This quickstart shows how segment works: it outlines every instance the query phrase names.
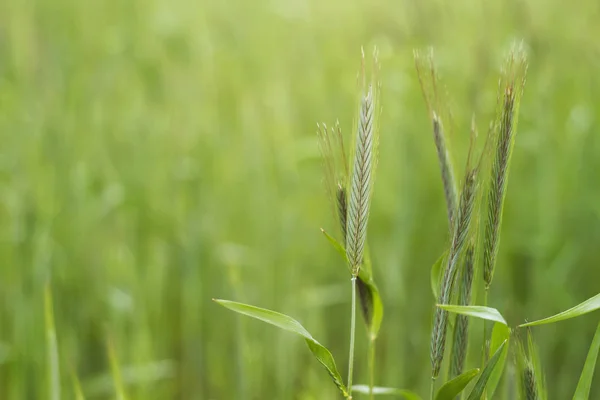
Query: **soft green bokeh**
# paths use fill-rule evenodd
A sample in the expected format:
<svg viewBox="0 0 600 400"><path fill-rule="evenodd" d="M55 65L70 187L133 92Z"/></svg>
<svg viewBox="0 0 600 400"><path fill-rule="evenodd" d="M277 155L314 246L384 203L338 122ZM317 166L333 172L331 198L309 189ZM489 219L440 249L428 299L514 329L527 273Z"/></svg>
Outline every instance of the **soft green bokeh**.
<svg viewBox="0 0 600 400"><path fill-rule="evenodd" d="M340 122L346 133L352 132L361 45L380 48L382 75L381 149L369 234L374 273L387 308L378 343L377 385L412 389L425 396L429 389L429 341L432 306L429 269L444 249L447 233L446 213L434 145L413 64L412 48L433 45L451 99L455 124L450 138L458 177L462 174L472 113L484 134L494 109L499 66L513 39L524 39L529 48L530 68L513 156L498 263L489 303L502 312L511 326L559 312L599 293L600 199L600 7L596 1L520 0L497 1L295 0L1 0L0 15L0 399L48 399L43 287L51 282L63 395L71 399L75 372L88 399L114 398L107 347L112 342L127 395L132 399L334 399L337 390L298 337L234 314L211 302L212 297L227 298L281 311L299 320L335 356L342 375L346 373L350 287L347 270L318 228L336 229L324 187L315 131L317 121ZM534 329L551 398L572 397L600 315L596 314ZM366 336L359 327L354 382L367 382ZM480 356L475 341L466 368L478 367ZM590 399L600 397L600 377L597 372ZM472 338L481 339L481 324L473 322Z"/></svg>

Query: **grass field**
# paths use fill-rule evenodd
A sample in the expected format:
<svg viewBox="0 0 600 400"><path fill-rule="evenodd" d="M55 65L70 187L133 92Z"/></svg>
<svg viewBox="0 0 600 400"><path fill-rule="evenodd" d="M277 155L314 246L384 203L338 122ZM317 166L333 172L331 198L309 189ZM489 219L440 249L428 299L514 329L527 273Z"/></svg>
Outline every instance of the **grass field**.
<svg viewBox="0 0 600 400"><path fill-rule="evenodd" d="M315 123L339 120L346 133L353 131L361 46L380 49L382 92L381 149L368 233L374 269L386 308L378 345L377 384L412 389L425 397L430 383L429 344L434 303L429 284L430 269L448 242L446 211L430 124L414 67L413 49L433 45L455 122L449 140L457 170L463 171L472 115L484 133L494 112L499 68L512 40L523 39L528 48L530 66L512 161L497 268L489 300L513 325L559 312L600 292L600 78L600 6L595 1L513 0L500 2L288 0L251 1L129 0L1 0L0 17L0 400L50 398L53 379L59 378L60 398L74 398L74 375L87 399L115 398L109 348L120 368L124 391L129 399L334 399L337 391L299 338L221 309L210 298L228 298L292 314L333 352L343 376L346 372L350 300L347 270L318 228L334 230L335 223L324 187ZM534 329L551 399L572 398L599 315L593 315ZM51 377L43 296L47 283L53 300L60 376ZM355 383L367 381L366 341L360 324L357 337ZM590 399L600 397L600 377L598 372ZM479 365L478 352L473 352L466 364ZM481 338L481 324L473 324L473 338Z"/></svg>

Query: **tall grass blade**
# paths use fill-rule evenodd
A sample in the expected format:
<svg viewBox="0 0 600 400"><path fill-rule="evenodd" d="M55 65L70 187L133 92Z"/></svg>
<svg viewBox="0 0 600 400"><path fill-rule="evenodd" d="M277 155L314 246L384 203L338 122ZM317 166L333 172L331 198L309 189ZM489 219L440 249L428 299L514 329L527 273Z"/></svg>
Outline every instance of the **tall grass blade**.
<svg viewBox="0 0 600 400"><path fill-rule="evenodd" d="M505 341L498 349L490 359L483 370L471 392L469 395L467 400L477 400L481 399L486 388L487 383L490 377L497 366L499 360L503 351L503 349L507 342Z"/></svg>
<svg viewBox="0 0 600 400"><path fill-rule="evenodd" d="M454 400L479 373L481 369L475 368L467 371L459 375L451 380L447 382L441 387L436 396L434 400Z"/></svg>
<svg viewBox="0 0 600 400"><path fill-rule="evenodd" d="M491 400L504 373L504 368L508 354L510 343L510 329L505 324L499 323L495 323L492 331L489 348L490 353L493 354L502 346L503 346L497 366L491 374L487 384L485 392Z"/></svg>
<svg viewBox="0 0 600 400"><path fill-rule="evenodd" d="M113 382L116 398L118 400L125 400L127 399L121 373L119 361L116 352L113 341L109 338L107 348L108 346L108 353Z"/></svg>
<svg viewBox="0 0 600 400"><path fill-rule="evenodd" d="M600 307L600 294L597 295L565 311L555 315L539 320L522 324L518 326L521 327L534 326L553 323L581 316L599 309Z"/></svg>
<svg viewBox="0 0 600 400"><path fill-rule="evenodd" d="M407 400L421 400L421 397L411 391L407 390L394 388L384 387L373 387L372 390L374 395L386 395L398 397L403 398ZM354 385L352 388L352 393L369 394L370 389L369 385L364 385Z"/></svg>
<svg viewBox="0 0 600 400"><path fill-rule="evenodd" d="M48 380L48 397L52 400L60 400L61 396L60 375L60 370L58 352L57 337L55 327L51 288L48 283L45 288L44 297L45 333L46 338L47 356Z"/></svg>
<svg viewBox="0 0 600 400"><path fill-rule="evenodd" d="M597 360L600 347L600 324L598 324L596 331L585 362L584 367L582 372L574 395L573 400L588 400Z"/></svg>
<svg viewBox="0 0 600 400"><path fill-rule="evenodd" d="M245 304L226 300L217 299L213 299L217 304L236 312L262 321L275 326L279 328L303 337L309 348L317 360L323 365L342 394L347 398L349 394L338 371L333 357L329 350L314 339L310 333L296 320L286 315L274 311Z"/></svg>
<svg viewBox="0 0 600 400"><path fill-rule="evenodd" d="M80 381L75 371L72 371L71 374L72 375L73 387L74 396L76 400L85 400L85 397L82 390Z"/></svg>

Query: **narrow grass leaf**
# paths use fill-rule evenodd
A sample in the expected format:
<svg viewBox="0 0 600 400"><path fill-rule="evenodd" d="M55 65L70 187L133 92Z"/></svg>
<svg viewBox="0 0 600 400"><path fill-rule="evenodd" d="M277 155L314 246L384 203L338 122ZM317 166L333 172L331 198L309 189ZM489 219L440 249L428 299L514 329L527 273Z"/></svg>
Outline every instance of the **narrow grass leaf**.
<svg viewBox="0 0 600 400"><path fill-rule="evenodd" d="M447 249L437 260L433 265L431 269L430 278L432 292L435 299L439 299L440 286L440 282L442 274L442 270L444 263L448 253Z"/></svg>
<svg viewBox="0 0 600 400"><path fill-rule="evenodd" d="M51 289L47 283L45 290L44 300L46 340L47 354L48 382L48 397L52 400L60 400L61 396L60 379L60 369L58 355L57 337L55 328Z"/></svg>
<svg viewBox="0 0 600 400"><path fill-rule="evenodd" d="M490 343L490 353L493 354L503 345L503 348L499 358L497 367L493 371L488 381L486 388L486 393L490 399L493 398L494 393L502 377L504 371L504 367L508 353L509 347L510 330L507 325L500 323L495 323L492 332Z"/></svg>
<svg viewBox="0 0 600 400"><path fill-rule="evenodd" d="M286 331L302 336L305 340L309 348L315 357L326 369L336 385L343 395L347 397L348 392L338 371L333 357L329 350L314 339L310 333L296 320L286 315L274 311L245 304L226 300L216 299L212 299L217 303L224 307L236 312L262 321L275 326Z"/></svg>
<svg viewBox="0 0 600 400"><path fill-rule="evenodd" d="M467 371L447 382L441 387L437 394L435 398L437 400L454 400L456 396L460 394L469 383L473 379L479 374L480 370L479 368L475 368Z"/></svg>
<svg viewBox="0 0 600 400"><path fill-rule="evenodd" d="M394 388L384 387L373 387L373 395L389 395L403 398L407 400L421 400L421 398L415 393L408 390ZM368 385L364 385L353 385L352 390L353 393L370 394L370 389Z"/></svg>
<svg viewBox="0 0 600 400"><path fill-rule="evenodd" d="M321 227L321 231L326 238L333 247L342 257L344 261L347 261L346 252L346 251L342 245L333 237L323 229Z"/></svg>
<svg viewBox="0 0 600 400"><path fill-rule="evenodd" d="M519 325L519 327L534 326L553 323L561 321L568 319L575 318L580 316L594 311L600 308L600 294L597 295L583 302L576 306L565 311L550 317L535 321L526 323Z"/></svg>
<svg viewBox="0 0 600 400"><path fill-rule="evenodd" d="M113 342L109 338L108 345L108 352L111 371L112 375L116 398L118 400L124 400L128 397L126 397L123 383L120 368L120 366L116 352Z"/></svg>
<svg viewBox="0 0 600 400"><path fill-rule="evenodd" d="M83 391L81 387L81 384L77 375L73 370L71 374L72 376L73 386L74 398L77 400L85 400L85 395L84 397Z"/></svg>
<svg viewBox="0 0 600 400"><path fill-rule="evenodd" d="M486 388L489 379L493 372L496 368L501 357L504 348L507 342L505 341L489 360L481 374L478 379L469 396L467 400L477 400L481 399Z"/></svg>
<svg viewBox="0 0 600 400"><path fill-rule="evenodd" d="M492 321L497 322L501 324L507 325L506 321L499 311L493 308L481 306L461 306L455 305L437 304L437 307L453 313L470 316Z"/></svg>
<svg viewBox="0 0 600 400"><path fill-rule="evenodd" d="M574 395L573 400L588 400L595 368L600 348L600 323L597 328L585 362L583 370L581 375Z"/></svg>

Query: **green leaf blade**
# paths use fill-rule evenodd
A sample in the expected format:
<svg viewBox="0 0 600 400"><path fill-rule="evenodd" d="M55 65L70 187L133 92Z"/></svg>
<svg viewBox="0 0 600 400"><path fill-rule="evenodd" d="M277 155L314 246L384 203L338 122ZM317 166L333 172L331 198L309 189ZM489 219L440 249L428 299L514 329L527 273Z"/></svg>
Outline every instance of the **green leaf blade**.
<svg viewBox="0 0 600 400"><path fill-rule="evenodd" d="M347 261L346 251L345 249L336 239L323 229L321 227L321 231L326 238L332 246L340 255L343 259L345 261Z"/></svg>
<svg viewBox="0 0 600 400"><path fill-rule="evenodd" d="M453 313L465 315L479 318L492 321L497 322L504 325L507 325L506 321L499 311L493 308L481 306L461 306L455 305L437 304L437 306L443 309Z"/></svg>
<svg viewBox="0 0 600 400"><path fill-rule="evenodd" d="M227 300L213 299L217 304L236 312L262 321L275 326L286 331L302 336L305 340L309 348L317 360L323 365L338 388L345 397L348 397L348 392L338 371L333 357L329 350L314 339L310 333L296 320L284 314L270 310Z"/></svg>
<svg viewBox="0 0 600 400"><path fill-rule="evenodd" d="M522 324L518 326L521 327L534 326L553 323L561 321L568 319L575 318L580 316L594 311L600 308L600 294L597 295L567 310L552 316L539 320Z"/></svg>
<svg viewBox="0 0 600 400"><path fill-rule="evenodd" d="M595 368L600 348L600 324L598 324L596 331L585 362L583 370L581 375L574 395L573 400L588 400Z"/></svg>
<svg viewBox="0 0 600 400"><path fill-rule="evenodd" d="M479 374L480 370L479 368L475 368L467 371L447 382L441 387L436 396L435 400L454 400L456 396L460 394L468 384L473 379Z"/></svg>
<svg viewBox="0 0 600 400"><path fill-rule="evenodd" d="M489 379L492 374L497 366L503 352L503 350L507 342L505 341L490 359L479 377L476 383L467 400L480 400L482 397Z"/></svg>
<svg viewBox="0 0 600 400"><path fill-rule="evenodd" d="M421 400L421 398L415 393L408 390L394 388L384 387L373 387L373 395L386 395L395 396L403 398L407 400ZM352 390L353 393L370 394L370 389L368 385L353 385Z"/></svg>
<svg viewBox="0 0 600 400"><path fill-rule="evenodd" d="M488 398L492 398L504 372L504 367L508 353L509 347L510 329L506 325L499 323L495 323L492 332L490 343L490 353L494 354L503 346L497 366L491 374L486 387L486 391Z"/></svg>

